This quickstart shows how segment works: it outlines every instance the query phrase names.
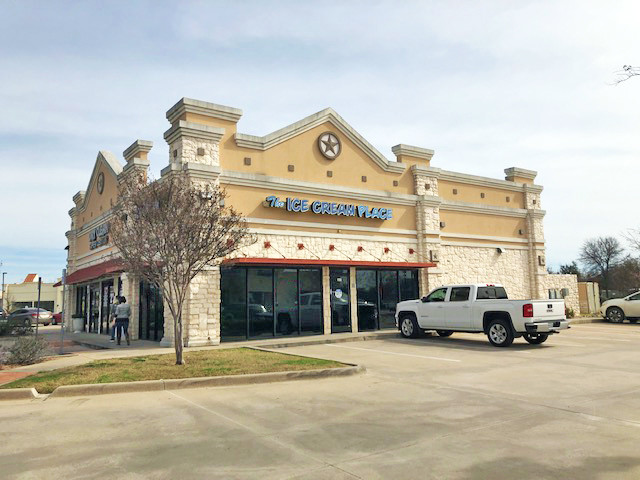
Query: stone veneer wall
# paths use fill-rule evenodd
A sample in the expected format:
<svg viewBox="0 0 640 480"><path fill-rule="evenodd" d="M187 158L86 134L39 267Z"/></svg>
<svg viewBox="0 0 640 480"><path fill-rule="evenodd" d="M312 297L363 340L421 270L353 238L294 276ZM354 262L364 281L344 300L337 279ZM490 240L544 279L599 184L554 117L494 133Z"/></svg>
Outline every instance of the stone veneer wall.
<svg viewBox="0 0 640 480"><path fill-rule="evenodd" d="M569 293L564 299L567 308L573 309L576 315L580 313L580 306L578 288L577 275L569 274L548 274L540 277L541 283L544 289L545 294L544 298L548 298L548 289L559 289L568 288Z"/></svg>
<svg viewBox="0 0 640 480"><path fill-rule="evenodd" d="M478 247L443 245L442 247L439 268L441 272L441 284L452 284L494 282L504 285L510 298L515 299L531 299L531 288L529 278L529 260L528 251L523 249L511 249L503 246L503 253L498 253L496 247ZM439 285L428 285L432 289Z"/></svg>

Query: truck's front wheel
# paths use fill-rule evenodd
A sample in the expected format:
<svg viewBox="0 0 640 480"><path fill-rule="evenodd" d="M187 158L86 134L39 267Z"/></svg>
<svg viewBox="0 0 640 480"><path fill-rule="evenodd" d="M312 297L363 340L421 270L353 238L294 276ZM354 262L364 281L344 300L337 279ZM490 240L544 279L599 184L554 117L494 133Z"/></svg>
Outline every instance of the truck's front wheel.
<svg viewBox="0 0 640 480"><path fill-rule="evenodd" d="M420 332L419 327L415 318L411 315L405 315L400 318L400 330L403 337L408 338L417 338Z"/></svg>
<svg viewBox="0 0 640 480"><path fill-rule="evenodd" d="M535 345L544 343L548 338L548 334L539 333L537 334L524 334L523 336L526 341L531 344Z"/></svg>
<svg viewBox="0 0 640 480"><path fill-rule="evenodd" d="M505 320L497 319L491 321L488 328L487 335L491 344L498 347L507 347L511 345L514 339L514 336L511 328Z"/></svg>

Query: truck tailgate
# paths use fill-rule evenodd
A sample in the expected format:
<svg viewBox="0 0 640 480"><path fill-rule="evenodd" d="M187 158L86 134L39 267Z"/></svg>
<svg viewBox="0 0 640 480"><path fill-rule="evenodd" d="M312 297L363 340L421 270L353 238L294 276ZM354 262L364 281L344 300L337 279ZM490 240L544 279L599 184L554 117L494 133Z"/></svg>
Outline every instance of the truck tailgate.
<svg viewBox="0 0 640 480"><path fill-rule="evenodd" d="M534 300L530 302L533 304L533 317L536 321L540 320L562 317L565 315L565 305L564 300Z"/></svg>

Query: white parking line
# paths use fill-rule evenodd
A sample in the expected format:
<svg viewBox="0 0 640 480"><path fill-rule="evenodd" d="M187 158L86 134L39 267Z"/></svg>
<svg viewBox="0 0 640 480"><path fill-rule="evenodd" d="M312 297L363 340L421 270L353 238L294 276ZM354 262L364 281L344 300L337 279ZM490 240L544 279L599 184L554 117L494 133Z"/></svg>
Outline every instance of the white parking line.
<svg viewBox="0 0 640 480"><path fill-rule="evenodd" d="M567 334L566 336L567 338L576 339L582 339L596 341L602 341L602 337L601 336L595 337L589 337L575 336L571 334ZM616 339L607 337L607 341L629 342L631 342L631 340L621 339Z"/></svg>
<svg viewBox="0 0 640 480"><path fill-rule="evenodd" d="M453 359L438 357L419 355L400 353L374 349L370 349L355 347L349 347L340 345L332 344L327 344L326 346L338 348L357 350L372 352L388 354L400 356L405 356L409 357L422 358L434 360L453 362L462 362L458 359Z"/></svg>

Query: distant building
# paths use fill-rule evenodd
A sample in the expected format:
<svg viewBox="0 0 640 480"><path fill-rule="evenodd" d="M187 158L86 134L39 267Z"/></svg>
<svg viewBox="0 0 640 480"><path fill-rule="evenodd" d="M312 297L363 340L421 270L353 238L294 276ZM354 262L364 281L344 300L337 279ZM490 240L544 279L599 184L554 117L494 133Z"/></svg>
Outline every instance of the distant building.
<svg viewBox="0 0 640 480"><path fill-rule="evenodd" d="M5 285L5 293L6 297L4 303L8 312L10 312L18 308L27 307L36 307L38 300L38 275L33 273L27 275L22 283L10 284ZM62 287L57 286L53 283L41 283L40 308L56 313L62 311Z"/></svg>

